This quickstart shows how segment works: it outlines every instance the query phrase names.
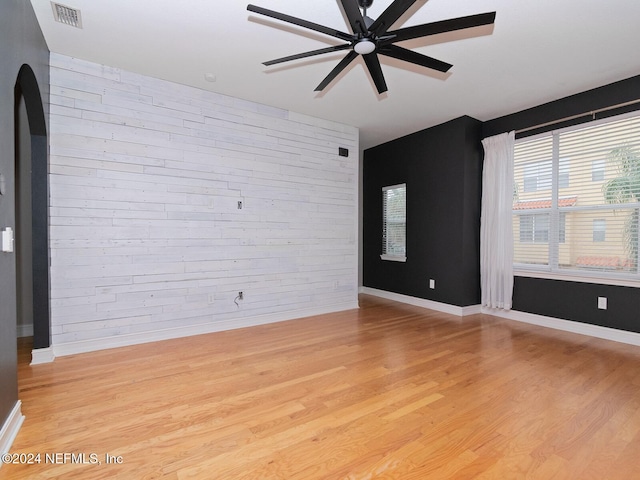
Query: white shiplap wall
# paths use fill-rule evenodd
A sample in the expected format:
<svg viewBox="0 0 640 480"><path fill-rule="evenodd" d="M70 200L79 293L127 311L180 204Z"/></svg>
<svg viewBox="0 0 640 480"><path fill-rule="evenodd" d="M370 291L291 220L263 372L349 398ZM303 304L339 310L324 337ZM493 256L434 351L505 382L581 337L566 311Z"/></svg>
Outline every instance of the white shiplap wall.
<svg viewBox="0 0 640 480"><path fill-rule="evenodd" d="M51 54L50 185L50 224L52 307L52 342L56 355L244 326L357 307L357 194L358 132L355 128L63 56ZM349 148L349 157L338 157L338 147ZM244 300L234 303L238 291L244 291Z"/></svg>

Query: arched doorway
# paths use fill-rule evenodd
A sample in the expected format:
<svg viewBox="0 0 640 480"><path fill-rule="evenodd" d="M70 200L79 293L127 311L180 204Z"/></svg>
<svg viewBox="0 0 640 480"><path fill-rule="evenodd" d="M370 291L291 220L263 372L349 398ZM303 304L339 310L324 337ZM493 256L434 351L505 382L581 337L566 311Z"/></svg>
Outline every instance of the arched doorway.
<svg viewBox="0 0 640 480"><path fill-rule="evenodd" d="M16 265L17 307L18 315L23 318L18 323L25 325L31 323L33 327L33 350L50 348L51 342L49 289L48 209L48 146L45 117L42 99L34 72L28 65L23 65L19 72L15 87L15 111L16 190Z"/></svg>

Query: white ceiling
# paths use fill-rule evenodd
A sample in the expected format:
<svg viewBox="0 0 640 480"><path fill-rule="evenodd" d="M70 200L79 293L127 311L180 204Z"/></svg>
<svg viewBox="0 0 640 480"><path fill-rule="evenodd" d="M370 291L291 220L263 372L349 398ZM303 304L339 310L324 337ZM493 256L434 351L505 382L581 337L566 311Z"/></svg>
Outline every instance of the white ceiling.
<svg viewBox="0 0 640 480"><path fill-rule="evenodd" d="M54 22L50 0L31 0L45 37L51 51L176 82L359 127L362 149L465 115L485 121L575 93L640 74L640 0L419 0L394 26L408 26L491 11L497 11L494 29L478 28L461 35L451 33L405 42L400 45L453 64L447 75L380 56L389 91L378 96L360 57L321 94L313 90L347 52L337 52L266 68L263 61L333 45L336 39L246 11L247 0L60 0L62 4L81 10L83 29L79 29ZM250 0L253 4L347 32L350 31L338 0ZM392 0L375 0L367 15L375 19ZM213 84L205 80L207 72L216 75Z"/></svg>

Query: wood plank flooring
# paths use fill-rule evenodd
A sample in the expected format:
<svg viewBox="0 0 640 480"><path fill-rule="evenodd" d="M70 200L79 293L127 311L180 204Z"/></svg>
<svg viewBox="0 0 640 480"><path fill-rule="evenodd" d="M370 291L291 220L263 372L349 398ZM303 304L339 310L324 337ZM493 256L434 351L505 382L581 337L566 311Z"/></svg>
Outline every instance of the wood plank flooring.
<svg viewBox="0 0 640 480"><path fill-rule="evenodd" d="M30 345L20 346L19 393L26 419L11 453L41 453L40 465L4 465L0 470L0 479L375 479L617 479L640 479L640 348L480 315L461 318L362 295L361 309L263 326L58 358L51 364L28 366ZM102 464L76 464L66 454L85 454L87 463L97 460ZM106 453L123 463L106 464Z"/></svg>

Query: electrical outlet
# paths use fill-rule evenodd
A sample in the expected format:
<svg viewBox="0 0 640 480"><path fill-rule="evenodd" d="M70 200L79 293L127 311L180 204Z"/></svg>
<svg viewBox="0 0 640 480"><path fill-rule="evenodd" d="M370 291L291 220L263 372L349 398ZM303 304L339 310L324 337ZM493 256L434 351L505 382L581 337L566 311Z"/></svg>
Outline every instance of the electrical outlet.
<svg viewBox="0 0 640 480"><path fill-rule="evenodd" d="M238 298L239 300L243 300L243 293L244 292L240 291L238 293Z"/></svg>
<svg viewBox="0 0 640 480"><path fill-rule="evenodd" d="M607 297L598 297L598 301L597 303L598 309L607 310Z"/></svg>
<svg viewBox="0 0 640 480"><path fill-rule="evenodd" d="M435 279L430 279L429 282L429 288L431 289L435 289Z"/></svg>

